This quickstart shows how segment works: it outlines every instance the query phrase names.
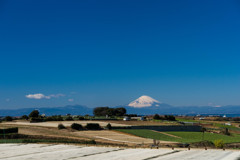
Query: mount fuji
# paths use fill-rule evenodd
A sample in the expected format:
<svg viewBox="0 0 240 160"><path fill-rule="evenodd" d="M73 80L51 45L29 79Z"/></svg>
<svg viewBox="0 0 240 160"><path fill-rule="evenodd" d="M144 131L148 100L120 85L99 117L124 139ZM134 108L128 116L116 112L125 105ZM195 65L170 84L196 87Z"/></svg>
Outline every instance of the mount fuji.
<svg viewBox="0 0 240 160"><path fill-rule="evenodd" d="M145 107L158 106L162 103L148 96L144 95L142 96L128 104L128 106L136 108L141 108Z"/></svg>
<svg viewBox="0 0 240 160"><path fill-rule="evenodd" d="M157 113L162 114L172 113L174 107L170 105L163 103L149 96L145 95L144 95L129 103L128 105L124 106L127 110L127 113L130 114L143 114L141 115L153 114Z"/></svg>

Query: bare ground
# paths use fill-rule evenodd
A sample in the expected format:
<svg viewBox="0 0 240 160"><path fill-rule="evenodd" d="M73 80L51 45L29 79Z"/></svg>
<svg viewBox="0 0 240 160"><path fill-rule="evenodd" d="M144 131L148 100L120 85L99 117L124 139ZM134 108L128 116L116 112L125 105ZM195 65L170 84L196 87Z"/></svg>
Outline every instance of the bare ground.
<svg viewBox="0 0 240 160"><path fill-rule="evenodd" d="M88 121L82 120L84 121L53 121L45 122L35 123L31 123L28 121L20 121L4 122L3 124L13 125L17 125L34 126L51 127L57 127L60 123L67 127L71 126L72 123L76 123L80 124L84 126L88 123L97 123L101 126L104 127L109 123L111 123L112 126L129 126L129 125L117 123L114 122L116 121L107 122L109 121Z"/></svg>
<svg viewBox="0 0 240 160"><path fill-rule="evenodd" d="M88 131L79 131L73 130L68 127L67 129L58 130L55 126L60 122L50 123L52 122L38 123L19 123L13 122L11 123L1 123L0 126L5 127L17 127L19 128L19 132L20 134L36 136L42 136L64 138L82 140L94 140L97 142L118 144L133 145L152 144L154 140L145 138L140 137L115 131L108 130ZM165 144L165 143L169 144L170 143L175 143L173 142L162 141L160 142ZM67 122L68 124L72 124L72 122ZM79 122L77 121L73 121L74 123ZM45 127L44 124L48 124Z"/></svg>

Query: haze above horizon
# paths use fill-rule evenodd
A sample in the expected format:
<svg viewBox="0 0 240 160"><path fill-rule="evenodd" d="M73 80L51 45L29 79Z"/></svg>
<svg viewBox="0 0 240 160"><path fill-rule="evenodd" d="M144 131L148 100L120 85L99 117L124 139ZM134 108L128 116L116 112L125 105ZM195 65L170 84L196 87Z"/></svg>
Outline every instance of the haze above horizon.
<svg viewBox="0 0 240 160"><path fill-rule="evenodd" d="M114 106L127 104L143 95L148 95L161 102L177 106L200 105L211 105L215 106L230 105L240 105L239 97L240 85L240 44L240 2L234 0L226 1L187 1L143 1L139 0L125 1L60 1L50 0L32 1L28 0L20 1L14 0L10 1L1 0L0 7L0 109L5 108L49 107L62 106L69 104L79 104L91 107L102 106Z"/></svg>

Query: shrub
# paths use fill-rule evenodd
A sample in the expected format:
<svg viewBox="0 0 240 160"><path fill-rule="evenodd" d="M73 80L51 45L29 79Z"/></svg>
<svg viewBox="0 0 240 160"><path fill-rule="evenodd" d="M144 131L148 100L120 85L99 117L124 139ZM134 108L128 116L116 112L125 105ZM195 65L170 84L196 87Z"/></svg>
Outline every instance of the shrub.
<svg viewBox="0 0 240 160"><path fill-rule="evenodd" d="M223 140L221 139L219 140L215 140L214 143L215 147L218 148L223 148L224 144Z"/></svg>
<svg viewBox="0 0 240 160"><path fill-rule="evenodd" d="M165 115L165 119L171 121L176 121L175 117L172 115Z"/></svg>
<svg viewBox="0 0 240 160"><path fill-rule="evenodd" d="M232 121L236 121L236 122L240 121L240 117L236 117L232 119L234 120Z"/></svg>
<svg viewBox="0 0 240 160"><path fill-rule="evenodd" d="M71 126L72 129L79 130L83 130L83 129L82 125L77 123L73 123Z"/></svg>
<svg viewBox="0 0 240 160"><path fill-rule="evenodd" d="M60 115L58 116L52 116L46 117L46 119L44 120L49 121L63 121L63 119Z"/></svg>
<svg viewBox="0 0 240 160"><path fill-rule="evenodd" d="M33 117L31 118L30 119L30 123L41 122L45 121L41 118L39 117Z"/></svg>
<svg viewBox="0 0 240 160"><path fill-rule="evenodd" d="M7 116L3 119L6 121L12 121L14 119L10 116Z"/></svg>
<svg viewBox="0 0 240 160"><path fill-rule="evenodd" d="M30 118L26 115L24 115L20 118L23 119L28 120Z"/></svg>
<svg viewBox="0 0 240 160"><path fill-rule="evenodd" d="M46 117L45 121L54 121L53 117L49 116L51 117Z"/></svg>
<svg viewBox="0 0 240 160"><path fill-rule="evenodd" d="M70 116L68 116L68 118L67 116L65 120L68 121L73 121L73 118Z"/></svg>
<svg viewBox="0 0 240 160"><path fill-rule="evenodd" d="M85 143L92 144L97 144L95 140L92 140Z"/></svg>
<svg viewBox="0 0 240 160"><path fill-rule="evenodd" d="M82 120L86 119L85 118L81 116L77 119Z"/></svg>
<svg viewBox="0 0 240 160"><path fill-rule="evenodd" d="M58 124L58 128L59 130L62 129L66 129L66 127L62 124Z"/></svg>
<svg viewBox="0 0 240 160"><path fill-rule="evenodd" d="M214 120L216 121L229 121L230 119L230 117L219 117Z"/></svg>
<svg viewBox="0 0 240 160"><path fill-rule="evenodd" d="M203 140L205 141L195 142L191 143L191 146L198 147L196 148L203 147L207 147L205 146L210 147L214 147L214 145L212 141L211 141Z"/></svg>
<svg viewBox="0 0 240 160"><path fill-rule="evenodd" d="M229 128L226 128L222 131L221 132L222 134L230 136L231 135L228 129Z"/></svg>
<svg viewBox="0 0 240 160"><path fill-rule="evenodd" d="M138 115L136 114L124 114L124 116L131 117L138 117Z"/></svg>
<svg viewBox="0 0 240 160"><path fill-rule="evenodd" d="M107 129L110 130L112 129L112 127L110 123L109 122L106 126Z"/></svg>
<svg viewBox="0 0 240 160"><path fill-rule="evenodd" d="M97 123L87 123L86 127L85 128L89 130L100 130L101 128L99 124Z"/></svg>
<svg viewBox="0 0 240 160"><path fill-rule="evenodd" d="M0 129L0 134L6 133L4 134L13 133L18 133L18 128L16 127L14 128Z"/></svg>
<svg viewBox="0 0 240 160"><path fill-rule="evenodd" d="M63 121L63 117L60 115L56 116L53 117L55 117L55 121Z"/></svg>

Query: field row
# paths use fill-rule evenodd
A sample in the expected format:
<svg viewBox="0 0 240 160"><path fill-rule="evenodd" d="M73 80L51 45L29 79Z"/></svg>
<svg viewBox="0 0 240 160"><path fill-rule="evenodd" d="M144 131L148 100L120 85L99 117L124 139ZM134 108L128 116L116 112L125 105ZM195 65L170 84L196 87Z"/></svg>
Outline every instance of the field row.
<svg viewBox="0 0 240 160"><path fill-rule="evenodd" d="M236 159L240 157L240 152L236 151L226 150L227 151L219 150L184 150L158 149L129 149L123 148L101 147L90 147L82 146L66 145L32 144L0 144L0 159L9 160L32 160L32 159L36 160L41 159L62 160L66 160L70 159L77 160L101 160L105 159L110 160L127 160L131 159L144 160L157 160L159 159L164 160L179 159L184 160L191 159L200 160L205 159L212 160L210 159L223 160L232 160Z"/></svg>

